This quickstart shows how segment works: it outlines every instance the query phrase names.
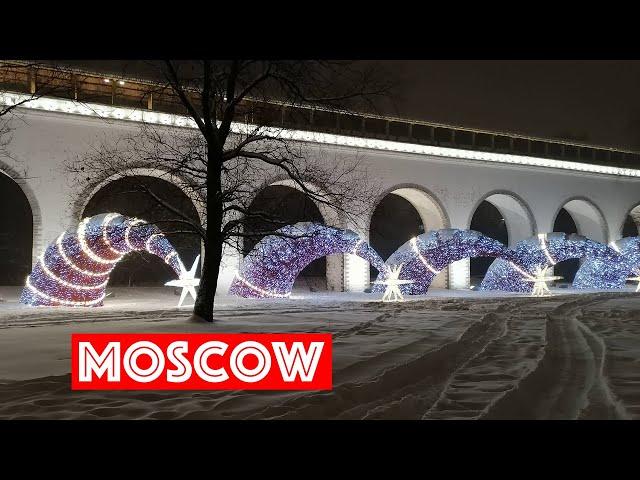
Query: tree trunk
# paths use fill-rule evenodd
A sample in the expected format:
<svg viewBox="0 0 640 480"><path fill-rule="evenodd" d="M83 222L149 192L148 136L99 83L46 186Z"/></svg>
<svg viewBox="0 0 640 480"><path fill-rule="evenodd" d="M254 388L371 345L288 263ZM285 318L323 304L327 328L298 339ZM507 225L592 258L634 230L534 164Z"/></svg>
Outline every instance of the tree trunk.
<svg viewBox="0 0 640 480"><path fill-rule="evenodd" d="M221 172L220 168L222 151L216 152L209 147L207 177L207 213L206 237L204 252L204 260L199 288L194 307L193 319L212 323L215 297L224 241L222 233L223 211L224 206L221 197Z"/></svg>
<svg viewBox="0 0 640 480"><path fill-rule="evenodd" d="M209 322L213 322L213 313L216 289L220 266L222 258L222 242L218 241L220 234L209 236L204 249L204 258L200 282L197 296L194 307L194 315L195 319Z"/></svg>

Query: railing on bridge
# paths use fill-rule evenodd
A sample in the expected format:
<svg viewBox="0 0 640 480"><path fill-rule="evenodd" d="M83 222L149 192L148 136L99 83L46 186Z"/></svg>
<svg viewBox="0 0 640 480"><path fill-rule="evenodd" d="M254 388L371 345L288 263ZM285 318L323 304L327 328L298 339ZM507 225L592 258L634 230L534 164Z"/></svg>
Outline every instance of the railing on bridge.
<svg viewBox="0 0 640 480"><path fill-rule="evenodd" d="M491 152L540 157L568 161L626 167L637 167L640 162L640 153L605 147L498 132L367 114L321 109L311 106L291 106L270 102L247 100L240 105L237 120L251 123L258 122L262 124L345 135ZM53 68L40 65L18 64L11 62L11 68L4 68L0 64L0 89L23 93L35 93L40 85L47 85L47 96L118 106L148 109L171 113L187 115L186 111L178 99L168 87L147 81L68 69Z"/></svg>

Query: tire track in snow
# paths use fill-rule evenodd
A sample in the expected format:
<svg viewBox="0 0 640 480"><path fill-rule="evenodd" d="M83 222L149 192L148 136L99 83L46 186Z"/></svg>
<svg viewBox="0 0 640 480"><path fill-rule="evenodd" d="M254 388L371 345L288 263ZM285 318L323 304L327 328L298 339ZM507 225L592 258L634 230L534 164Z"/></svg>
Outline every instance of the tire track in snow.
<svg viewBox="0 0 640 480"><path fill-rule="evenodd" d="M324 418L349 419L364 418L376 418L376 408L382 407L383 418L391 418L384 412L384 406L411 395L416 399L411 405L404 405L401 411L394 413L393 418L410 418L419 419L423 413L435 400L453 371L483 348L490 341L501 333L503 328L501 319L494 311L484 314L453 340L434 349L432 345L425 353L425 347L419 339L411 343L409 347L421 353L408 361L395 364L378 375L361 382L347 382L335 385L332 392L316 392L301 395L275 406L269 406L247 418L297 419Z"/></svg>
<svg viewBox="0 0 640 480"><path fill-rule="evenodd" d="M555 308L547 315L546 328L546 345L544 355L536 370L522 380L518 386L503 396L483 418L488 419L541 419L616 418L625 418L626 414L609 389L603 373L603 366L606 352L603 344L596 335L577 319L577 315L586 307L620 295L616 294L596 294L585 298L579 297L575 300L565 302Z"/></svg>

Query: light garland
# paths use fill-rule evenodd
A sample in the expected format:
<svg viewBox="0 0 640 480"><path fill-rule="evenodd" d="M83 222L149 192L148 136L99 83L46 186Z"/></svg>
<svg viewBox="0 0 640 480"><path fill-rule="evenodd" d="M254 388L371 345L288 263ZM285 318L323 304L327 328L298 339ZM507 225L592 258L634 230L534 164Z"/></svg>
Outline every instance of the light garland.
<svg viewBox="0 0 640 480"><path fill-rule="evenodd" d="M107 228L111 221L120 215L115 213L106 214L102 224L104 228L103 229L103 240L108 249L113 253L120 256L128 252L123 252L114 248L109 239L108 228Z"/></svg>
<svg viewBox="0 0 640 480"><path fill-rule="evenodd" d="M417 295L426 294L433 280L437 274L453 262L466 258L482 256L487 257L501 257L508 261L517 262L517 258L512 251L500 242L473 230L447 229L441 229L427 232L411 239L390 256L386 263L388 273L390 266L403 264L398 278L412 282L398 286L402 294ZM379 274L372 292L381 293L384 288L382 284L385 279L386 274Z"/></svg>
<svg viewBox="0 0 640 480"><path fill-rule="evenodd" d="M609 243L609 246L618 253L620 254L621 252L617 245L618 244L614 241L613 241Z"/></svg>
<svg viewBox="0 0 640 480"><path fill-rule="evenodd" d="M103 277L109 274L111 271L99 272L92 272L81 268L76 265L66 254L63 246L62 241L67 232L63 232L57 239L56 244L58 252L67 265L74 270L87 276L94 277Z"/></svg>
<svg viewBox="0 0 640 480"><path fill-rule="evenodd" d="M126 228L124 237L126 245L132 250L135 250L135 248L131 243L129 237L132 227L139 224L146 223L142 220L137 219L133 219Z"/></svg>
<svg viewBox="0 0 640 480"><path fill-rule="evenodd" d="M157 233L152 235L145 241L145 249L148 251L150 251L151 247L151 243L155 237L159 237L164 235L160 233Z"/></svg>
<svg viewBox="0 0 640 480"><path fill-rule="evenodd" d="M236 271L235 276L238 280L247 286L261 295L261 296L277 298L287 298L291 296L291 292L286 293L284 294L280 294L261 289L261 288L254 285L245 279L240 275L238 271Z"/></svg>
<svg viewBox="0 0 640 480"><path fill-rule="evenodd" d="M94 261L100 263L108 265L116 263L121 259L122 255L121 253L117 258L113 259L107 259L95 254L91 249L88 244L86 240L86 228L89 218L85 218L79 225L77 231L77 235L79 243L84 253ZM104 231L108 230L104 227Z"/></svg>
<svg viewBox="0 0 640 480"><path fill-rule="evenodd" d="M58 283L70 288L81 290L98 290L106 287L108 283L108 279L102 283L97 285L91 285L87 286L83 285L78 285L68 282L54 274L46 265L42 256L39 260L39 265L46 274Z"/></svg>
<svg viewBox="0 0 640 480"><path fill-rule="evenodd" d="M509 261L510 266L520 273L525 278L529 280L531 280L535 279L535 277L527 272L511 261Z"/></svg>
<svg viewBox="0 0 640 480"><path fill-rule="evenodd" d="M640 170L634 169L521 155L507 154L394 141L300 130L286 129L275 127L260 127L266 135L287 140L387 151L495 163L531 166L606 175L629 177L640 177ZM44 97L33 99L28 95L9 92L0 92L0 104L9 106L19 104L20 108L55 112L92 117L104 118L188 128L197 128L196 122L191 117L147 110L80 102L64 99L57 99ZM230 129L233 133L244 135L254 132L258 126L242 122L233 122Z"/></svg>
<svg viewBox="0 0 640 480"><path fill-rule="evenodd" d="M324 256L341 253L358 255L368 261L378 270L385 269L384 263L378 254L354 232L309 222L303 222L281 228L275 234L264 237L245 258L240 270L236 275L229 290L229 294L250 298L283 297L290 295L295 279L303 269L313 261Z"/></svg>
<svg viewBox="0 0 640 480"><path fill-rule="evenodd" d="M627 237L611 243L610 248L617 254L609 258L591 257L586 258L578 270L573 283L574 288L594 288L619 289L625 286L629 275L635 274L636 270L640 267L640 237Z"/></svg>
<svg viewBox="0 0 640 480"><path fill-rule="evenodd" d="M541 244L541 247L545 255L551 266L555 265L557 263L552 257L549 251L546 243L547 235L548 234L539 234L538 237Z"/></svg>
<svg viewBox="0 0 640 480"><path fill-rule="evenodd" d="M417 237L414 237L411 241L411 245L414 251L418 257L422 262L426 268L436 275L440 272L439 271L433 268L426 260L421 254L417 245Z"/></svg>
<svg viewBox="0 0 640 480"><path fill-rule="evenodd" d="M582 258L586 259L575 278L573 286L577 288L609 289L616 288L621 278L627 278L616 266L624 259L611 247L576 234L567 234L560 232L553 233L543 234L518 242L512 251L517 262L509 262L502 259L496 259L489 268L480 286L479 290L496 290L529 293L533 288L531 284L532 278L536 278L536 274L565 260L576 258Z"/></svg>
<svg viewBox="0 0 640 480"><path fill-rule="evenodd" d="M35 306L100 306L103 302L109 275L117 263L129 252L145 250L162 258L179 276L181 262L174 248L165 236L156 227L141 220L128 218L111 212L82 220L76 229L63 232L53 243L48 246L28 277L20 299L22 303ZM132 232L131 227L146 223Z"/></svg>
<svg viewBox="0 0 640 480"><path fill-rule="evenodd" d="M314 223L303 222L285 227L261 240L244 260L241 270L237 272L228 293L249 298L289 298L296 277L311 262L324 256L341 253L355 254L371 263L380 273L372 291L378 294L389 279L403 294L425 294L437 274L454 261L472 257L496 257L481 284L480 290L502 290L518 292L531 292L532 284L544 290L539 282L547 280L546 269L570 258L585 258L574 280L574 287L600 289L622 288L631 274L637 275L640 268L640 237L628 237L608 246L579 235L559 233L542 234L520 242L512 249L478 232L468 230L446 229L428 232L408 241L384 262L376 252L354 232ZM84 219L75 230L63 232L45 251L26 280L20 302L36 306L100 306L103 302L109 275L118 261L130 252L144 250L160 257L180 276L184 270L180 257L166 237L157 227L142 220L111 213Z"/></svg>
<svg viewBox="0 0 640 480"><path fill-rule="evenodd" d="M356 244L353 249L350 253L355 255L360 245L363 241L361 238Z"/></svg>
<svg viewBox="0 0 640 480"><path fill-rule="evenodd" d="M93 306L97 305L103 301L107 294L104 292L96 299L88 301L79 301L63 300L49 295L41 291L35 287L30 283L30 278L28 275L25 285L27 289L34 293L38 296L44 299L57 305L68 306ZM31 304L34 306L41 306L47 304Z"/></svg>

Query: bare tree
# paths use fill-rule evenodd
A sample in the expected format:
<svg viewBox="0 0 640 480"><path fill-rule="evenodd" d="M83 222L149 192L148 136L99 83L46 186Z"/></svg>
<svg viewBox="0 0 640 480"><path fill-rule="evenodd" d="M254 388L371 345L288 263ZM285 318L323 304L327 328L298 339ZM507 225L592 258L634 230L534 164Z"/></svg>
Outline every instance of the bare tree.
<svg viewBox="0 0 640 480"><path fill-rule="evenodd" d="M104 143L67 165L81 184L95 184L108 177L134 177L145 171L171 180L182 187L194 199L202 218L195 219L142 182L137 185L169 213L168 220L183 227L182 233L196 235L202 239L204 255L200 286L194 308L195 318L212 321L215 291L224 247L240 249L243 237L271 234L282 224L277 217L251 202L257 186L274 177L284 179L317 204L343 218L355 218L365 206L362 201L371 185L358 159L327 158L317 151L312 156L307 145L290 140L279 119L275 121L269 114L293 107L313 105L317 108L345 109L362 107L364 101L370 108L374 97L388 94L389 84L377 78L375 68L360 69L347 62L305 61L214 61L199 62L164 62L159 69L165 81L156 92L170 91L190 117L191 128L161 127L144 124L139 133L121 138L117 143ZM247 232L244 227L249 219L261 219L266 230Z"/></svg>

